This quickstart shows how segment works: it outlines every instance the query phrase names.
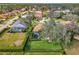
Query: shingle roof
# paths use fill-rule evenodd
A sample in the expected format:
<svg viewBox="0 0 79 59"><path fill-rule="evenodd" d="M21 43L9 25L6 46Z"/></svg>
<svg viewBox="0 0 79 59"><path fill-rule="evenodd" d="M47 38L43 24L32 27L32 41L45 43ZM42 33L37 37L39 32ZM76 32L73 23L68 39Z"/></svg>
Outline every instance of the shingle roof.
<svg viewBox="0 0 79 59"><path fill-rule="evenodd" d="M26 24L22 21L18 20L11 26L14 27L20 27L27 28Z"/></svg>

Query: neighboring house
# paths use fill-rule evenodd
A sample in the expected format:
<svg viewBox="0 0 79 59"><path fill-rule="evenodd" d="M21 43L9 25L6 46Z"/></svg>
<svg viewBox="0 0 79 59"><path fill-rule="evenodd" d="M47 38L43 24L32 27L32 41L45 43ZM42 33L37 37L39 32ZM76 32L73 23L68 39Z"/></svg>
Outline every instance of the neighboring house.
<svg viewBox="0 0 79 59"><path fill-rule="evenodd" d="M73 12L68 9L67 9L62 11L64 14Z"/></svg>
<svg viewBox="0 0 79 59"><path fill-rule="evenodd" d="M13 32L21 32L25 30L26 28L27 30L27 24L19 20L18 20L12 25L11 30Z"/></svg>
<svg viewBox="0 0 79 59"><path fill-rule="evenodd" d="M24 15L22 15L21 18L27 18L29 16L26 14Z"/></svg>
<svg viewBox="0 0 79 59"><path fill-rule="evenodd" d="M44 24L40 23L36 25L33 30L33 35L32 33L33 38L39 39L40 37L40 32L42 29L43 25Z"/></svg>
<svg viewBox="0 0 79 59"><path fill-rule="evenodd" d="M61 11L56 11L52 12L52 15L50 16L57 18L62 16L63 12Z"/></svg>
<svg viewBox="0 0 79 59"><path fill-rule="evenodd" d="M43 26L43 25L44 24L40 23L38 24L34 27L33 32L40 32L42 30Z"/></svg>
<svg viewBox="0 0 79 59"><path fill-rule="evenodd" d="M40 33L38 32L33 32L32 34L33 38L39 39L40 37Z"/></svg>
<svg viewBox="0 0 79 59"><path fill-rule="evenodd" d="M19 14L22 13L18 10L14 10L11 12L15 15L17 15L19 12Z"/></svg>
<svg viewBox="0 0 79 59"><path fill-rule="evenodd" d="M19 11L23 12L26 11L26 8L23 8Z"/></svg>
<svg viewBox="0 0 79 59"><path fill-rule="evenodd" d="M71 13L72 12L68 9L64 10L57 10L52 13L52 16L58 18L56 17L60 17L67 13Z"/></svg>
<svg viewBox="0 0 79 59"><path fill-rule="evenodd" d="M43 15L42 11L35 11L35 12L34 16L38 19L41 19Z"/></svg>
<svg viewBox="0 0 79 59"><path fill-rule="evenodd" d="M20 16L22 17L20 18L29 18L33 16L30 14L25 14Z"/></svg>
<svg viewBox="0 0 79 59"><path fill-rule="evenodd" d="M8 17L8 13L4 14L1 14L0 17L2 19L7 19Z"/></svg>

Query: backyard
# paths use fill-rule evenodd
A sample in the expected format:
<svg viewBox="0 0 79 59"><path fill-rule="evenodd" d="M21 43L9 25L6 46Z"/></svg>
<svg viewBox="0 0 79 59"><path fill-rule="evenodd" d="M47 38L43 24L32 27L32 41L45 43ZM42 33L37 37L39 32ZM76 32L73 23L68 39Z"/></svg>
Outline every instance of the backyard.
<svg viewBox="0 0 79 59"><path fill-rule="evenodd" d="M61 6L57 6L57 7L53 5L52 4L50 8L50 5L34 5L30 6L32 5L22 4L23 5L19 4L15 4L11 5L7 4L8 5L2 4L4 5L0 5L1 6L4 8L1 8L0 12L3 12L1 13L0 14L0 21L1 19L0 24L0 54L9 54L13 55L11 54L18 55L18 54L25 55L54 55L71 54L79 54L79 46L78 48L79 44L78 42L79 34L79 16L74 9L74 7L71 7L67 6L70 8L66 8L65 4L64 6L63 4L64 8ZM77 10L78 12L79 10L79 9ZM79 7L75 7L76 8L77 8ZM72 12L73 11L75 12Z"/></svg>
<svg viewBox="0 0 79 59"><path fill-rule="evenodd" d="M31 51L58 51L62 50L61 45L60 44L55 42L49 43L47 41L43 40L39 41L31 41L30 43L30 47Z"/></svg>
<svg viewBox="0 0 79 59"><path fill-rule="evenodd" d="M13 49L23 49L24 44L23 46L25 39L25 33L6 33L1 37L0 38L0 49L7 50L5 49L10 49L8 50Z"/></svg>

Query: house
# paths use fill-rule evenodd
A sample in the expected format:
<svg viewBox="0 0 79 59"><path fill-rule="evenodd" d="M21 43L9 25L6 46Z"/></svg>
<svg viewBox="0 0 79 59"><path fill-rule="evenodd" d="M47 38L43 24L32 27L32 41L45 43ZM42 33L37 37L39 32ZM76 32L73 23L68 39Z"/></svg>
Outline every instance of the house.
<svg viewBox="0 0 79 59"><path fill-rule="evenodd" d="M1 14L0 17L0 19L7 19L8 17L8 13L4 13L6 14Z"/></svg>
<svg viewBox="0 0 79 59"><path fill-rule="evenodd" d="M44 24L40 23L38 24L34 27L33 32L40 32L42 30L43 26L43 25Z"/></svg>
<svg viewBox="0 0 79 59"><path fill-rule="evenodd" d="M22 21L18 20L12 25L11 30L11 32L21 32L27 29L27 24Z"/></svg>
<svg viewBox="0 0 79 59"><path fill-rule="evenodd" d="M43 25L44 24L40 23L38 24L34 27L33 32L32 34L33 38L39 39L40 37L40 32L42 29Z"/></svg>
<svg viewBox="0 0 79 59"><path fill-rule="evenodd" d="M18 10L13 10L12 13L16 15L22 13Z"/></svg>
<svg viewBox="0 0 79 59"><path fill-rule="evenodd" d="M75 22L73 21L63 21L59 23L61 24L66 28L69 30L73 30L75 33L79 30Z"/></svg>
<svg viewBox="0 0 79 59"><path fill-rule="evenodd" d="M51 13L51 15L52 17L57 18L61 17L62 11L59 11L57 10Z"/></svg>
<svg viewBox="0 0 79 59"><path fill-rule="evenodd" d="M30 14L25 14L20 16L22 17L20 18L29 18L33 16Z"/></svg>
<svg viewBox="0 0 79 59"><path fill-rule="evenodd" d="M64 14L69 13L70 13L72 12L68 9L62 11Z"/></svg>
<svg viewBox="0 0 79 59"><path fill-rule="evenodd" d="M23 12L26 11L26 8L23 8L19 11Z"/></svg>
<svg viewBox="0 0 79 59"><path fill-rule="evenodd" d="M33 32L32 34L33 38L39 39L40 37L40 33L38 32Z"/></svg>
<svg viewBox="0 0 79 59"><path fill-rule="evenodd" d="M41 19L43 15L42 11L35 11L35 15L34 13L35 18L40 19Z"/></svg>
<svg viewBox="0 0 79 59"><path fill-rule="evenodd" d="M21 15L21 18L27 18L28 16L26 13L25 15Z"/></svg>

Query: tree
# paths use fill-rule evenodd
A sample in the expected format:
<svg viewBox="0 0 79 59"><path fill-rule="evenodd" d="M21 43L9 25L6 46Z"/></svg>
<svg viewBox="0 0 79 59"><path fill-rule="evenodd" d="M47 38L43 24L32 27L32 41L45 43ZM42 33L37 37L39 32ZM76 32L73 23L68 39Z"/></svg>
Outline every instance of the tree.
<svg viewBox="0 0 79 59"><path fill-rule="evenodd" d="M53 34L53 30L52 32L53 28L54 24L55 26L55 22L54 21L49 19L49 21L45 21L45 23L43 27L42 36L41 34L42 37L47 39L49 41L47 42L52 42L53 38L52 36Z"/></svg>
<svg viewBox="0 0 79 59"><path fill-rule="evenodd" d="M68 30L65 26L59 23L56 23L54 20L56 19L50 19L49 21L44 24L44 26L42 34L43 39L49 40L48 41L49 43L53 41L55 41L59 43L64 47L69 46L71 41L70 42L71 38L71 32L69 31Z"/></svg>
<svg viewBox="0 0 79 59"><path fill-rule="evenodd" d="M67 21L78 21L79 20L79 16L74 14L67 14L61 17L63 18L63 19Z"/></svg>

